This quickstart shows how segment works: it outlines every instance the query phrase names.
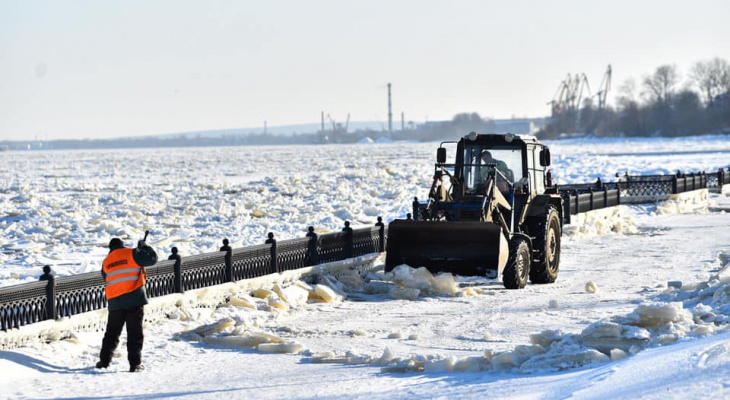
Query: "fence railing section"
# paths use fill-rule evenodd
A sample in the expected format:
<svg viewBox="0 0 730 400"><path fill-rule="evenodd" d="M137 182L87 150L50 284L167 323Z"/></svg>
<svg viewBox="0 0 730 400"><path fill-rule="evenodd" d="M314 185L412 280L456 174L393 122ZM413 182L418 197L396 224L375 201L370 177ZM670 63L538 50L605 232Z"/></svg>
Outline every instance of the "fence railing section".
<svg viewBox="0 0 730 400"><path fill-rule="evenodd" d="M721 192L724 185L730 185L730 168L727 168L727 171L720 168L716 174L711 174L707 175L707 188L717 188Z"/></svg>
<svg viewBox="0 0 730 400"><path fill-rule="evenodd" d="M146 268L147 276L146 288L148 296L152 298L206 287L228 282L259 277L267 275L384 251L384 245L387 235L387 228L379 217L376 226L354 229L347 223L343 231L318 235L311 226L306 237L277 241L271 233L265 244L196 255L158 262L153 266ZM81 313L104 308L107 304L104 291L104 281L99 271L63 277L52 277L48 280L0 288L0 326L4 331L45 320L72 316Z"/></svg>
<svg viewBox="0 0 730 400"><path fill-rule="evenodd" d="M564 213L564 223L570 223L571 215L614 206L621 204L622 199L628 200L634 198L638 198L671 195L706 188L717 187L721 189L723 184L730 184L730 168L726 171L720 169L717 174L708 175L703 172L687 174L678 173L674 175L646 175L638 176L626 174L615 182L602 182L598 180L592 184L559 185L558 189L563 199Z"/></svg>

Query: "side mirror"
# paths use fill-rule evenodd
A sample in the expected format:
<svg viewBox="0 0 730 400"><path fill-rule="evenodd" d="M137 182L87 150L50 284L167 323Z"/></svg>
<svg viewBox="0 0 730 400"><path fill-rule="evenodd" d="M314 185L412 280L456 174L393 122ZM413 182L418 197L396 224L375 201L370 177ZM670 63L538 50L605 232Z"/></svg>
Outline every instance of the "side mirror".
<svg viewBox="0 0 730 400"><path fill-rule="evenodd" d="M551 164L551 157L549 148L545 147L540 152L539 159L540 157L540 165L544 167L550 166Z"/></svg>
<svg viewBox="0 0 730 400"><path fill-rule="evenodd" d="M437 163L442 164L446 163L446 148L440 147L437 150Z"/></svg>

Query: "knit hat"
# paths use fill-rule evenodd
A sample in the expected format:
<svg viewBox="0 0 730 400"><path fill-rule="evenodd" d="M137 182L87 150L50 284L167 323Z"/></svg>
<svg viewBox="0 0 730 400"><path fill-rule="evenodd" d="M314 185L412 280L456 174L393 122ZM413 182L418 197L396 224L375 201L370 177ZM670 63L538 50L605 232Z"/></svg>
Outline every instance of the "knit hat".
<svg viewBox="0 0 730 400"><path fill-rule="evenodd" d="M114 238L110 240L109 245L109 249L112 250L124 247L123 241L119 238Z"/></svg>

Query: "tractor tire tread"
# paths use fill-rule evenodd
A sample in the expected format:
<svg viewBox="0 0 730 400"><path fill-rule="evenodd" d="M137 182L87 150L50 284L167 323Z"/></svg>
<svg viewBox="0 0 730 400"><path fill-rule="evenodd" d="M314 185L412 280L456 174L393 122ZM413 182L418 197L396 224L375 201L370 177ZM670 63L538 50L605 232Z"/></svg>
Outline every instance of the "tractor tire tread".
<svg viewBox="0 0 730 400"><path fill-rule="evenodd" d="M555 282L557 278L559 267L561 230L560 221L560 216L557 209L551 205L546 208L545 212L533 225L533 229L535 237L533 244L535 258L533 259L532 266L530 270L530 282L537 284L546 284ZM549 231L551 228L551 219L557 221L556 241L557 239L556 253L554 256L556 266L552 272L547 263L549 263L546 245L548 241Z"/></svg>
<svg viewBox="0 0 730 400"><path fill-rule="evenodd" d="M514 238L510 241L509 250L509 256L507 264L503 272L503 283L506 289L521 289L526 285L528 278L530 266L530 253L528 244L523 238ZM518 256L521 251L526 261L524 267L528 270L520 276L517 270L517 264Z"/></svg>

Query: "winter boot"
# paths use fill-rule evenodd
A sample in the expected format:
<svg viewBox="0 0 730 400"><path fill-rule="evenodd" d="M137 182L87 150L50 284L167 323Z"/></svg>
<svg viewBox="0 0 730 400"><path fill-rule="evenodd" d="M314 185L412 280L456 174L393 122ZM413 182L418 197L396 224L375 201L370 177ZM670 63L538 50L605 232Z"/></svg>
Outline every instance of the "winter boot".
<svg viewBox="0 0 730 400"><path fill-rule="evenodd" d="M96 364L96 368L99 369L107 368L109 366L109 362L99 361Z"/></svg>
<svg viewBox="0 0 730 400"><path fill-rule="evenodd" d="M145 369L144 365L139 364L141 365L131 366L130 367L130 372L140 372L144 370Z"/></svg>

